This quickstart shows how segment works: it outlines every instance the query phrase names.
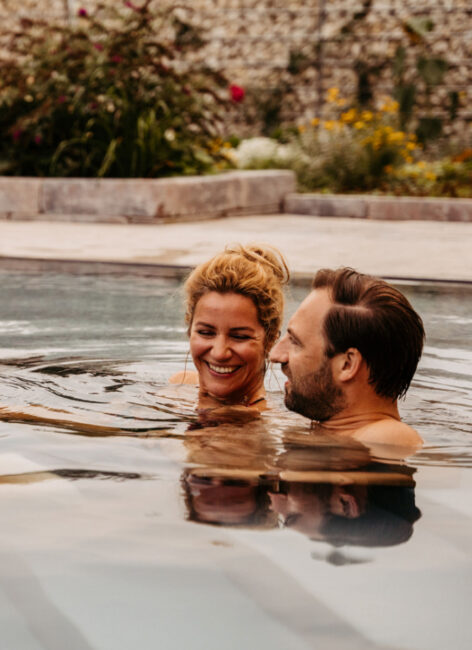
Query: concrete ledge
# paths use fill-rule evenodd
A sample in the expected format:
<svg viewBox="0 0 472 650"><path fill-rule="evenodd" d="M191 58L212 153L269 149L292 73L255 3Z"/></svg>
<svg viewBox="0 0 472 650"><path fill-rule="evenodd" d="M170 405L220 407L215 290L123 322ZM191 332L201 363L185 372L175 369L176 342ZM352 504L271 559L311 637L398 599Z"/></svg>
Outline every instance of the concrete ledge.
<svg viewBox="0 0 472 650"><path fill-rule="evenodd" d="M399 197L360 195L343 195L301 194L293 193L286 196L284 203L284 211L288 213L324 217L362 218L384 220L424 220L472 222L472 199Z"/></svg>
<svg viewBox="0 0 472 650"><path fill-rule="evenodd" d="M0 177L0 218L18 220L33 220L90 221L100 223L156 223L195 220L247 214L268 214L281 211L285 195L295 190L295 177L293 172L285 170L263 170L259 171L236 171L210 176L181 177L161 179L112 179L48 178L44 179L12 177Z"/></svg>

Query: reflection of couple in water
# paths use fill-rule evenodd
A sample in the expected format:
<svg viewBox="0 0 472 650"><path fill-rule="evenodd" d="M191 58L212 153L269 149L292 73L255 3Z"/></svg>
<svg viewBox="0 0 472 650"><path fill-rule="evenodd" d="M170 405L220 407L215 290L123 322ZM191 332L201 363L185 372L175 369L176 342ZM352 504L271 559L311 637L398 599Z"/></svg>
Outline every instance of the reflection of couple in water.
<svg viewBox="0 0 472 650"><path fill-rule="evenodd" d="M360 484L342 485L330 483L317 483L298 481L275 481L234 479L223 477L207 476L186 472L183 477L183 484L188 517L192 521L215 525L263 528L291 528L314 540L328 542L335 546L347 545L362 546L390 546L405 542L412 536L414 523L421 515L415 504L414 489L404 485Z"/></svg>
<svg viewBox="0 0 472 650"><path fill-rule="evenodd" d="M304 433L289 432L270 449L270 435L261 430L251 430L252 453L246 450L244 430L234 432L230 449L224 454L223 432L219 444L214 439L220 437L215 431L187 437L188 462L193 466L182 473L182 484L188 519L205 524L259 528L290 528L314 540L328 542L335 546L347 545L364 546L389 546L407 541L413 532L413 524L421 515L415 505L413 469L404 464L374 461L366 447L357 441L347 441L343 444L334 439L312 439Z"/></svg>
<svg viewBox="0 0 472 650"><path fill-rule="evenodd" d="M172 383L191 383L199 385L199 432L189 432L188 443L201 446L205 440L207 452L219 440L221 449L232 444L235 435L245 435L245 442L239 449L254 446L254 427L245 431L240 422L270 416L264 388L264 375L269 360L279 363L288 380L285 385L285 406L312 421L298 440L299 448L309 444L320 462L327 439L336 450L359 446L368 454L385 460L400 459L415 452L423 442L415 430L400 420L396 401L407 392L421 355L425 332L420 318L402 293L382 280L347 268L317 271L310 292L292 317L285 335L277 343L283 311L283 286L288 280L287 265L278 251L263 246L231 247L195 269L186 282L187 309L186 313L191 353L197 372L185 370L172 378ZM214 523L236 523L245 517L269 521L274 517L312 536L336 537L344 522L357 520L359 531L387 508L392 517L407 522L404 537L418 515L412 494L413 480L397 468L393 472L382 471L387 484L369 469L347 479L342 467L325 477L326 466L315 471L303 469L294 472L284 465L289 451L293 453L292 440L279 440L273 463L263 454L265 468L232 461L229 465L215 462L214 450L205 461L193 448L188 460L201 466L184 472L183 482L191 518Z"/></svg>

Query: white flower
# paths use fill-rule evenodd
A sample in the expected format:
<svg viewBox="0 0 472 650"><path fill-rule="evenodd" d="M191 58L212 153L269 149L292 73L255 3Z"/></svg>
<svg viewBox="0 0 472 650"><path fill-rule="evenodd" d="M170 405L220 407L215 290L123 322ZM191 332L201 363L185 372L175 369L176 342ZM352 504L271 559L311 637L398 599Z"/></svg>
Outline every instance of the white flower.
<svg viewBox="0 0 472 650"><path fill-rule="evenodd" d="M167 141L171 142L175 140L176 134L174 130L175 129L169 128L167 129L166 129L164 133L164 137Z"/></svg>
<svg viewBox="0 0 472 650"><path fill-rule="evenodd" d="M293 159L295 155L293 148L289 145L284 145L280 144L275 140L265 137L257 137L244 140L235 149L231 150L231 158L239 168L244 168L252 166L256 166L269 161L274 163L281 164L286 163Z"/></svg>

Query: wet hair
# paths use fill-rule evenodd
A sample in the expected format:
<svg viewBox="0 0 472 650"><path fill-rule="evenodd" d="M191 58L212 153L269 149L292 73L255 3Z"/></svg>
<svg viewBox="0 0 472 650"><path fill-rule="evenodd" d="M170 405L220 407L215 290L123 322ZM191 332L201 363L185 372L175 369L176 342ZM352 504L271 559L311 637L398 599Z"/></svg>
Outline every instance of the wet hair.
<svg viewBox="0 0 472 650"><path fill-rule="evenodd" d="M421 516L421 512L415 504L414 488L383 485L372 485L367 487L367 503L366 512L354 520L336 515L329 515L320 530L325 541L337 546L351 545L369 547L383 547L396 545L406 542L413 533L413 525Z"/></svg>
<svg viewBox="0 0 472 650"><path fill-rule="evenodd" d="M227 247L223 252L195 268L186 281L184 287L186 295L186 312L185 317L189 333L192 323L196 306L201 297L209 292L236 293L250 298L256 307L259 321L265 331L264 348L266 353L270 350L279 334L283 314L284 302L283 286L288 283L289 273L287 265L281 253L274 247L259 245L236 245Z"/></svg>
<svg viewBox="0 0 472 650"><path fill-rule="evenodd" d="M367 364L370 373L369 380L377 395L395 400L406 393L417 367L422 352L425 335L422 321L407 299L400 291L381 279L360 273L350 268L341 268L336 270L322 269L316 273L312 285L312 289L327 288L334 303L325 317L324 330L327 345L326 353L329 358L346 351L351 347L358 349Z"/></svg>

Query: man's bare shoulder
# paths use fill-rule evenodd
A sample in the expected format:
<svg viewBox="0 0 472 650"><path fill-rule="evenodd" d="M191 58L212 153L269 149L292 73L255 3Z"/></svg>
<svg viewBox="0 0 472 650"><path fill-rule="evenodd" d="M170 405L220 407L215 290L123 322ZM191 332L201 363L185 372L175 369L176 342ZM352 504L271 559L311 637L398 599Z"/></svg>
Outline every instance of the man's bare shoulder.
<svg viewBox="0 0 472 650"><path fill-rule="evenodd" d="M413 454L422 447L423 441L417 431L408 424L392 418L385 418L369 424L361 428L353 437L357 440L367 445L378 456L377 452L384 457L405 457Z"/></svg>

